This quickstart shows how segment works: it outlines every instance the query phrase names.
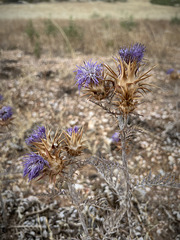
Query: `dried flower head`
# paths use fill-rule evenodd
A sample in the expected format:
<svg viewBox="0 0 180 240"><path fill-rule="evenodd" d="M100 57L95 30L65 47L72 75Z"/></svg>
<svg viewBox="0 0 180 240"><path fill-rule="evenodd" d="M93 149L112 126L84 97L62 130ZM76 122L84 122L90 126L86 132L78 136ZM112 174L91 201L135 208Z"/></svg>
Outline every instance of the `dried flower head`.
<svg viewBox="0 0 180 240"><path fill-rule="evenodd" d="M23 176L24 176L28 175L29 181L37 177L41 174L42 174L42 169L43 171L44 167L49 167L49 163L41 156L35 153L31 152L31 153L25 156L24 158L25 160L23 164L24 165L24 169Z"/></svg>
<svg viewBox="0 0 180 240"><path fill-rule="evenodd" d="M26 142L33 146L40 157L45 160L48 164L48 168L47 166L42 167L42 171L39 180L44 177L49 177L50 182L56 183L55 182L57 177L61 177L63 173L63 171L69 163L61 154L62 152L61 143L63 140L61 136L63 134L59 134L57 130L56 134L52 139L50 132L50 130L46 130L45 127L38 127L38 129L34 131L32 135L28 138ZM34 175L34 178L40 176L38 175ZM30 158L33 159L33 156Z"/></svg>
<svg viewBox="0 0 180 240"><path fill-rule="evenodd" d="M0 103L3 99L3 97L0 93Z"/></svg>
<svg viewBox="0 0 180 240"><path fill-rule="evenodd" d="M70 136L72 136L72 135L73 130L76 134L77 133L79 129L80 128L76 126L73 128L68 128L67 131Z"/></svg>
<svg viewBox="0 0 180 240"><path fill-rule="evenodd" d="M40 127L38 125L38 128L32 132L32 134L25 140L26 144L30 146L37 142L41 142L43 140L41 139L46 139L45 127L44 126Z"/></svg>
<svg viewBox="0 0 180 240"><path fill-rule="evenodd" d="M65 142L64 148L70 156L77 156L81 154L83 149L85 148L84 141L82 141L83 129L79 129L75 126L74 128L70 129L68 129L65 133L64 131L65 139L64 144Z"/></svg>
<svg viewBox="0 0 180 240"><path fill-rule="evenodd" d="M12 109L12 107L8 106L3 106L0 110L0 119L3 121L5 121L11 118L13 114Z"/></svg>
<svg viewBox="0 0 180 240"><path fill-rule="evenodd" d="M122 61L126 62L127 64L131 63L135 61L137 65L138 64L142 61L142 60L144 56L145 48L145 46L139 43L137 43L132 46L133 47L127 48L121 48L119 52L120 57Z"/></svg>
<svg viewBox="0 0 180 240"><path fill-rule="evenodd" d="M31 153L25 157L24 170L24 176L29 174L29 180L32 180L34 178L39 177L38 180L44 177L49 177L50 182L55 183L57 179L64 181L68 174L68 170L70 165L78 163L74 158L71 158L71 156L76 156L80 155L84 146L82 140L82 130L76 126L73 128L69 128L65 133L65 138L62 137L63 135L57 131L53 138L50 130L43 128L45 127L40 127L36 130L33 133L28 139L28 143L34 147L35 153Z"/></svg>
<svg viewBox="0 0 180 240"><path fill-rule="evenodd" d="M142 74L138 70L140 65L140 61L142 60L144 53L145 49L143 45L139 44L135 44L132 48L128 49L120 49L120 58L114 59L118 71L114 71L109 65L104 64L108 72L107 73L112 80L114 84L115 98L116 98L113 103L116 108L120 114L127 115L135 110L138 104L144 93L150 91L149 86L153 86L150 84L142 82L151 76L149 73L152 69Z"/></svg>
<svg viewBox="0 0 180 240"><path fill-rule="evenodd" d="M172 68L168 69L166 72L168 75L174 72L175 70Z"/></svg>
<svg viewBox="0 0 180 240"><path fill-rule="evenodd" d="M77 68L78 68L76 72L77 72L76 79L77 80L76 84L78 84L78 88L80 91L81 87L86 87L90 85L98 85L99 83L99 81L102 77L102 69L103 69L101 64L97 64L97 62L93 63L92 60L90 61L84 62L84 66L77 66Z"/></svg>
<svg viewBox="0 0 180 240"><path fill-rule="evenodd" d="M12 107L8 106L3 106L0 110L0 126L6 126L8 127L11 123L12 125L12 120L15 119L11 116L13 115Z"/></svg>
<svg viewBox="0 0 180 240"><path fill-rule="evenodd" d="M112 138L111 136L112 141L116 143L120 141L120 139L119 132L115 132L112 136Z"/></svg>

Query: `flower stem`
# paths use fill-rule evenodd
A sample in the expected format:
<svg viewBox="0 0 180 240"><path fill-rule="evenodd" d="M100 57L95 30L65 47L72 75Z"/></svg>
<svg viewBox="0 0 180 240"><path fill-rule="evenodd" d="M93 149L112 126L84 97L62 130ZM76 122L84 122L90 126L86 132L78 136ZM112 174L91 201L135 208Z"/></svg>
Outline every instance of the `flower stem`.
<svg viewBox="0 0 180 240"><path fill-rule="evenodd" d="M84 239L88 240L92 240L91 239L88 232L87 226L86 226L84 214L83 214L81 209L80 206L79 195L77 193L75 188L74 187L72 182L70 181L72 180L68 181L68 187L69 193L71 197L73 203L74 203L79 215L80 221L82 225L84 231L85 237ZM71 173L73 172L71 170L70 173L71 177L72 177Z"/></svg>
<svg viewBox="0 0 180 240"><path fill-rule="evenodd" d="M126 130L127 126L128 116L127 117L123 116L125 117L120 116L119 118L118 116L120 132L121 147L122 151L122 155L123 169L126 182L127 186L126 191L126 202L127 214L129 226L130 232L130 239L132 236L132 227L131 210L132 212L131 205L131 186L130 177L128 169L127 155L126 152Z"/></svg>

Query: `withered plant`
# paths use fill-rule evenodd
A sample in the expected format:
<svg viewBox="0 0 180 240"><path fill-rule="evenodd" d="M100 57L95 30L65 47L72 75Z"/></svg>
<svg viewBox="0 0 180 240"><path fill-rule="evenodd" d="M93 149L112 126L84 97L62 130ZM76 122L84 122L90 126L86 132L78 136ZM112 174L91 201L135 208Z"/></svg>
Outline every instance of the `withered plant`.
<svg viewBox="0 0 180 240"><path fill-rule="evenodd" d="M113 135L113 139L121 153L121 162L107 160L101 157L93 156L88 159L84 159L83 155L83 151L86 147L86 142L83 138L83 129L75 126L66 130L56 131L53 137L50 130L42 126L37 128L26 140L27 145L31 148L31 152L24 157L24 176L28 175L29 181L36 179L38 181L43 178L48 178L54 185L58 182L63 189L63 182L66 182L68 186L68 192L74 205L78 209L79 216L84 232L80 239L111 239L115 236L121 239L120 232L120 223L125 213L127 214L129 233L127 233L127 239L134 239L134 235L132 218L132 191L139 186L152 186L156 185L178 187L171 175L167 175L164 177L159 176L152 178L150 173L143 181L138 184L133 184L129 171L127 154L128 148L128 142L138 131L142 133L143 129L129 124L129 118L131 114L136 115L136 111L146 94L151 91L154 85L147 82L151 75L151 68L145 72L141 72L141 66L145 64L143 60L145 49L144 45L138 43L129 48L121 48L117 56L113 58L114 63L114 67L104 63L100 64L91 60L84 62L84 65L77 67L76 82L78 89L83 91L83 97L87 97L91 102L99 106L108 113L115 117L120 130ZM76 170L88 164L96 168L105 181L109 189L111 189L111 193L106 190L108 201L103 200L99 195L95 200L81 199L79 194L75 189L73 179ZM94 223L97 209L106 212L106 218L99 227L94 227ZM91 228L85 216L83 207L87 207L91 218Z"/></svg>

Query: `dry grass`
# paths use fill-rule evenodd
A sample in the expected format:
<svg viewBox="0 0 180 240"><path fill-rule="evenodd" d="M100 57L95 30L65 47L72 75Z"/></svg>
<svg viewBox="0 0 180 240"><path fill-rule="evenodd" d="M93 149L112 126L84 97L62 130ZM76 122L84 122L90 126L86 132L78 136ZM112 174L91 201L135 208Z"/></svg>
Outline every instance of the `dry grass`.
<svg viewBox="0 0 180 240"><path fill-rule="evenodd" d="M28 54L34 54L37 56L43 54L47 54L51 56L59 56L63 57L72 55L72 51L75 55L84 54L92 54L106 56L114 54L121 46L133 44L135 42L140 42L146 45L147 47L149 57L154 56L152 57L161 61L166 57L170 61L178 60L178 56L180 56L180 30L178 24L172 24L168 21L164 20L155 21L151 20L145 20L137 21L130 19L124 22L107 18L95 19L82 21L78 20L42 20L38 19L31 22L28 20L23 21L19 20L0 20L1 27L0 32L0 48L3 50L9 50L18 49ZM34 32L29 28L33 28Z"/></svg>
<svg viewBox="0 0 180 240"><path fill-rule="evenodd" d="M0 19L25 19L46 18L51 17L54 19L69 19L71 16L75 19L90 19L94 17L100 17L100 18L108 16L117 19L123 19L132 16L136 19L164 19L169 20L177 14L178 14L180 8L178 7L163 6L151 4L149 0L129 0L126 2L107 3L103 2L72 2L50 3L26 4L18 5L20 4L0 5Z"/></svg>

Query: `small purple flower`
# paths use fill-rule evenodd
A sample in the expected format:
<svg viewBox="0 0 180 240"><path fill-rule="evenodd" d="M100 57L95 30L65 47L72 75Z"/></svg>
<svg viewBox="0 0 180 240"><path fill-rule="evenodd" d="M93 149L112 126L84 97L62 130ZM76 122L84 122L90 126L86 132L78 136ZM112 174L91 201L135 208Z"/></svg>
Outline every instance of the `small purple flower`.
<svg viewBox="0 0 180 240"><path fill-rule="evenodd" d="M48 161L44 160L44 158L42 156L38 155L35 153L31 152L31 153L27 155L24 157L25 161L23 164L24 166L23 176L24 178L27 174L30 182L33 178L34 178L38 177L45 166L46 166L50 167Z"/></svg>
<svg viewBox="0 0 180 240"><path fill-rule="evenodd" d="M168 73L168 75L175 71L172 67L170 70L169 68L166 72L167 75Z"/></svg>
<svg viewBox="0 0 180 240"><path fill-rule="evenodd" d="M79 129L76 125L74 128L68 128L67 131L70 136L72 136L72 132L73 132L77 133Z"/></svg>
<svg viewBox="0 0 180 240"><path fill-rule="evenodd" d="M140 63L144 56L145 48L145 46L139 43L134 44L131 48L124 48L120 49L119 54L122 60L126 62L128 64L130 62L136 61L138 65Z"/></svg>
<svg viewBox="0 0 180 240"><path fill-rule="evenodd" d="M78 89L80 90L82 86L87 87L90 83L99 84L99 80L98 79L102 78L102 72L103 68L101 64L98 65L97 62L93 63L91 59L90 61L88 61L84 62L84 66L77 66L77 73L76 77L75 77L77 81L76 84L78 84Z"/></svg>
<svg viewBox="0 0 180 240"><path fill-rule="evenodd" d="M12 117L13 113L12 111L12 107L8 106L3 106L0 110L0 120L1 118L4 122L5 121Z"/></svg>
<svg viewBox="0 0 180 240"><path fill-rule="evenodd" d="M119 135L119 132L115 132L112 136L111 138L113 142L117 143L117 141L118 143L120 139Z"/></svg>
<svg viewBox="0 0 180 240"><path fill-rule="evenodd" d="M0 103L3 99L3 97L0 93Z"/></svg>
<svg viewBox="0 0 180 240"><path fill-rule="evenodd" d="M41 139L46 139L45 127L43 125L42 127L38 127L36 131L35 129L32 134L31 133L31 137L30 135L25 141L27 145L33 145L34 142L41 142Z"/></svg>

